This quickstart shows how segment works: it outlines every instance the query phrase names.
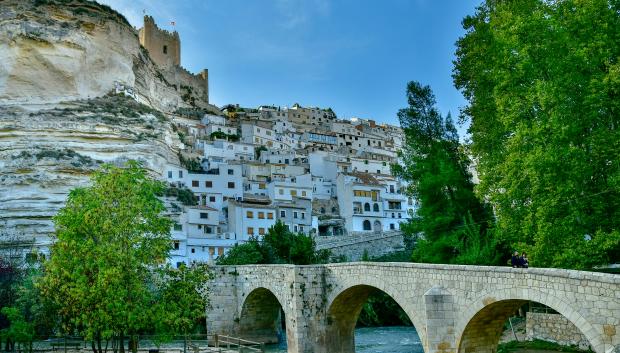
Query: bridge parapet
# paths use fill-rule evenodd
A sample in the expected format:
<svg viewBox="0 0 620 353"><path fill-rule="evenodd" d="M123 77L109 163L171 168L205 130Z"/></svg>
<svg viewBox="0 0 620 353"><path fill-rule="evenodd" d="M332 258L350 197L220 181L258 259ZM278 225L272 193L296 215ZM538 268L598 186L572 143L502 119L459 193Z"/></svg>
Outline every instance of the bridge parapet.
<svg viewBox="0 0 620 353"><path fill-rule="evenodd" d="M362 262L308 266L272 265L228 266L215 268L216 277L211 287L213 308L208 311L207 327L210 333L230 333L251 338L253 332L272 332L272 336L282 335L285 325L289 352L354 352L354 327L361 308L369 295L376 291L386 292L403 308L416 328L427 353L444 352L495 352L504 321L524 304L531 300L546 305L562 314L582 332L596 353L608 353L620 345L620 276L608 274L556 269L517 269L501 267ZM285 317L280 316L280 305Z"/></svg>

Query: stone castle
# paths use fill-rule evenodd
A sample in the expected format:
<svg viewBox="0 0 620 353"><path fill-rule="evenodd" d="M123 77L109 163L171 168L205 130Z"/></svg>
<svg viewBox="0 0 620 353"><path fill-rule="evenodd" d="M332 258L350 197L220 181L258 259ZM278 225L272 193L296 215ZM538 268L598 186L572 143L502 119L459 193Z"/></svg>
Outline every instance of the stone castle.
<svg viewBox="0 0 620 353"><path fill-rule="evenodd" d="M154 63L159 67L165 79L179 91L186 102L191 105L204 108L209 102L208 70L206 68L197 74L192 74L181 66L181 43L179 35L177 31L171 32L159 28L151 16L146 15L144 18L144 23L143 27L139 29L139 39L140 45L146 49Z"/></svg>

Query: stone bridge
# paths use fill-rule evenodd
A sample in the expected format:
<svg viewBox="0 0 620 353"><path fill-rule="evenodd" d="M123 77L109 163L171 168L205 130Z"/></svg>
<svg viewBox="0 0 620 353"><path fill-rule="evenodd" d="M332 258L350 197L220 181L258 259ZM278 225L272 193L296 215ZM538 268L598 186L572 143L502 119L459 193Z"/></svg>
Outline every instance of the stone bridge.
<svg viewBox="0 0 620 353"><path fill-rule="evenodd" d="M273 339L285 329L289 353L313 352L322 353L355 352L354 330L358 315L368 296L374 292L381 291L393 298L408 315L420 337L425 353L474 352L495 353L505 320L529 301L543 304L557 311L575 325L587 339L595 353L620 352L620 276L607 274L556 269L516 269L505 267L496 267L362 262L307 266L276 265L223 266L214 268L215 278L211 286L211 307L207 311L207 328L210 333L227 333L249 338Z"/></svg>

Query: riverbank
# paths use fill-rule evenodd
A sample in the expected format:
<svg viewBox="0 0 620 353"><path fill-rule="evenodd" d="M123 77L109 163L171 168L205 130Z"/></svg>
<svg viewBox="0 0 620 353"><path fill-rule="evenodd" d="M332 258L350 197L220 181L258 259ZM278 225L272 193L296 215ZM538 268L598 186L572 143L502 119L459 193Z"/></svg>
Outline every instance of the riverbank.
<svg viewBox="0 0 620 353"><path fill-rule="evenodd" d="M591 353L594 351L588 350L582 350L575 346L564 346L551 342L539 340L534 340L530 341L514 341L502 343L498 345L497 353L542 353L557 352L580 353Z"/></svg>

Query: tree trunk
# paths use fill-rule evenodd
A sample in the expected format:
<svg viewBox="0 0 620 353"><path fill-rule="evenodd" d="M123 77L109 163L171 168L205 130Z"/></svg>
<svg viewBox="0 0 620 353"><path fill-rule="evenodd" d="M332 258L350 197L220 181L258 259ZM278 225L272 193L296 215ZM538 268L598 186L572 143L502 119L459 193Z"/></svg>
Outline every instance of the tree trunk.
<svg viewBox="0 0 620 353"><path fill-rule="evenodd" d="M93 340L91 342L91 348L93 352L94 353L98 353L95 345L95 341L93 337Z"/></svg>
<svg viewBox="0 0 620 353"><path fill-rule="evenodd" d="M124 344L124 334L121 330L119 337L119 343L120 353L125 353Z"/></svg>
<svg viewBox="0 0 620 353"><path fill-rule="evenodd" d="M101 335L100 332L97 336L97 343L98 353L103 353L102 348Z"/></svg>

